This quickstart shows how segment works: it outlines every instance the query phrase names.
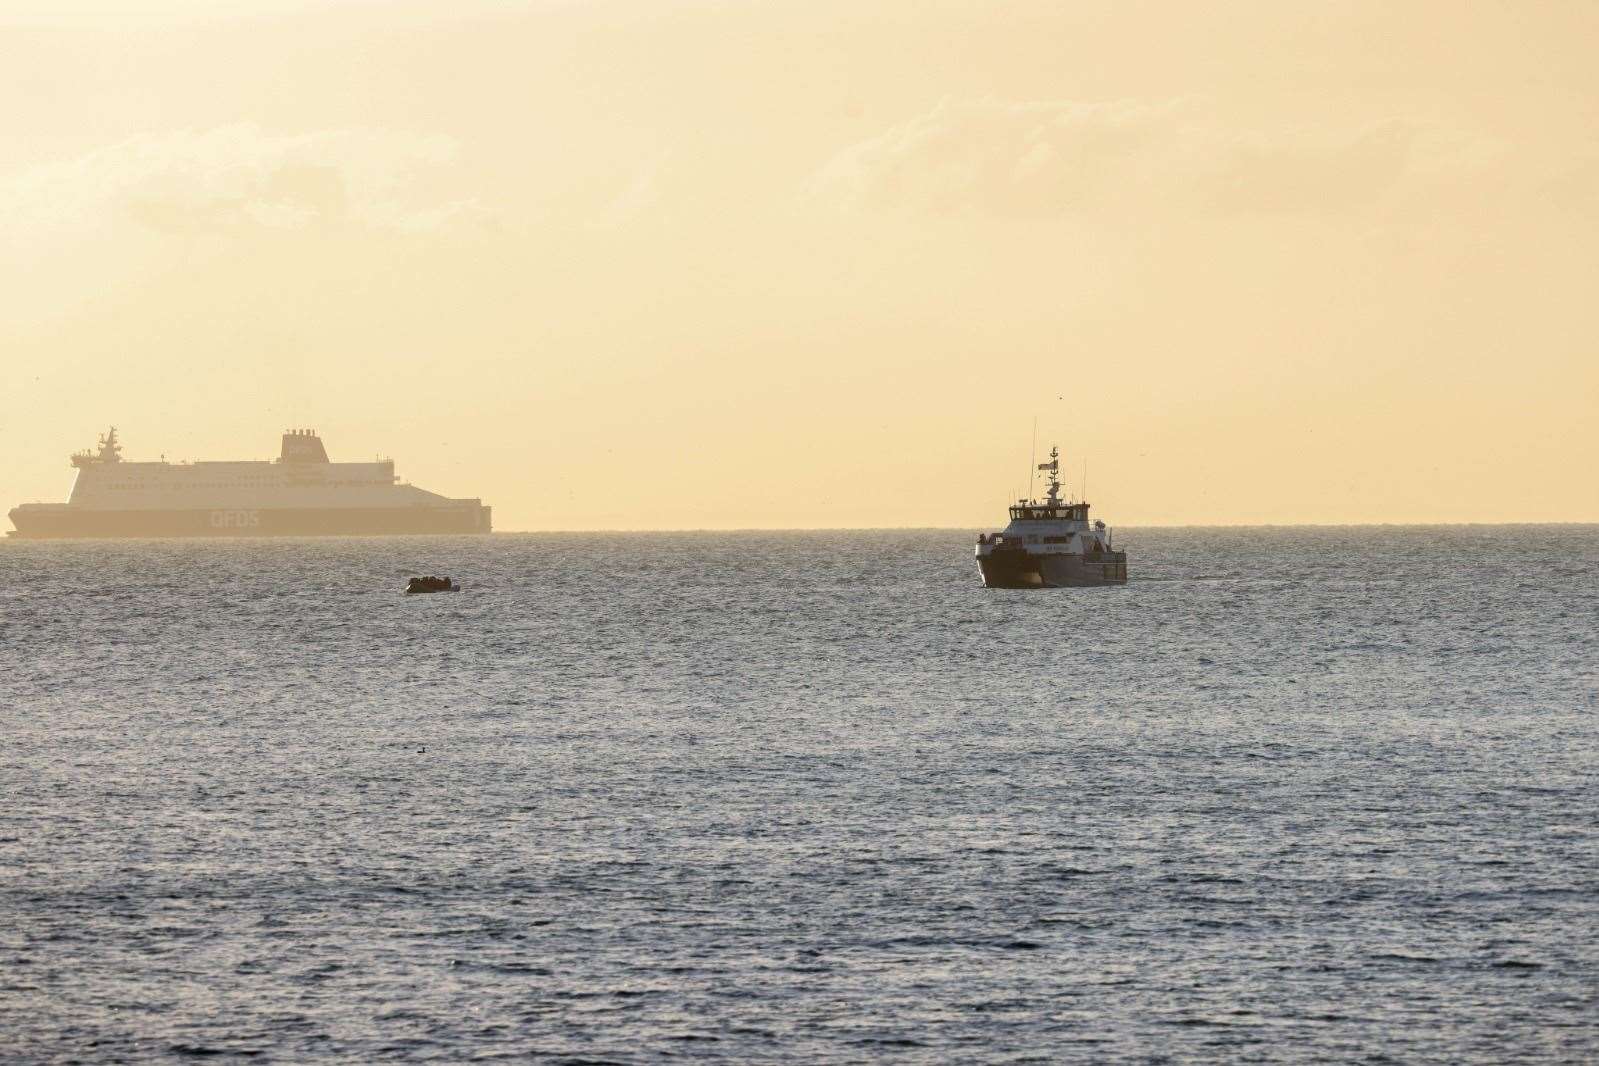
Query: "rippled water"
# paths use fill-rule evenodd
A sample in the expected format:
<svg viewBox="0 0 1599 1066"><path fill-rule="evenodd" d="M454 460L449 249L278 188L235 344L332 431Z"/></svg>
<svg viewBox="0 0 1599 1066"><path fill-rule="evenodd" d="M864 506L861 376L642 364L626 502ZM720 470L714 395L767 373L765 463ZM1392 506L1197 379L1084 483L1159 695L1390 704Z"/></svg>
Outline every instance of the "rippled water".
<svg viewBox="0 0 1599 1066"><path fill-rule="evenodd" d="M978 586L967 532L542 536L441 540L7 544L0 549L0 1048L9 1059L107 1059L220 1053L294 1061L544 1056L613 1062L1206 1060L1594 1061L1599 1039L1599 527L1129 530L1132 582L1126 588L1001 593ZM450 573L466 586L459 595L399 596L411 573Z"/></svg>

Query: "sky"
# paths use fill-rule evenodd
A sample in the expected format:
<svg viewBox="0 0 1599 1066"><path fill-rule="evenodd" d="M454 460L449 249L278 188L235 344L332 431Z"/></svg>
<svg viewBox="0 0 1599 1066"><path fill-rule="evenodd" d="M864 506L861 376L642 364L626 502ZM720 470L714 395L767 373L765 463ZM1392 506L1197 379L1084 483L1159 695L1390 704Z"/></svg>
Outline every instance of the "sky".
<svg viewBox="0 0 1599 1066"><path fill-rule="evenodd" d="M1032 450L1060 444L1069 487L1112 525L1599 521L1599 4L1374 2L1176 4L901 0L546 0L534 3L0 0L0 506L68 497L69 455L115 423L130 458L269 459L283 429L315 427L335 460L392 457L406 480L449 496L484 498L499 530L996 526L1027 483Z"/></svg>

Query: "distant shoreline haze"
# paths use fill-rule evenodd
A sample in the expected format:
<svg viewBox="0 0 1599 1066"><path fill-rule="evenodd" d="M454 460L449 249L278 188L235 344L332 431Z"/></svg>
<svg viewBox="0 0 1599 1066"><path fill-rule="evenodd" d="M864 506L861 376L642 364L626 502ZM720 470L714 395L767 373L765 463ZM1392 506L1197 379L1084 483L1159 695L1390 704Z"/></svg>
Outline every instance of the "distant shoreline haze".
<svg viewBox="0 0 1599 1066"><path fill-rule="evenodd" d="M988 526L826 527L694 527L651 529L602 528L498 529L485 535L488 539L543 536L568 537L596 536L755 535L860 533L865 534L924 533L965 537L975 532L987 532L1004 528L1003 520ZM1386 522L1382 523L1302 523L1162 524L1112 526L1115 536L1126 538L1149 532L1157 533L1185 531L1244 531L1431 530L1581 529L1599 527L1599 522L1467 523ZM167 540L201 543L227 543L241 540L350 539L372 539L358 535L253 537L243 533L240 537L222 538L212 537L132 538L157 542ZM47 540L5 537L0 545L119 543L118 538L66 538ZM376 537L428 537L420 534L380 534ZM446 539L455 536L475 536L470 534L444 535Z"/></svg>

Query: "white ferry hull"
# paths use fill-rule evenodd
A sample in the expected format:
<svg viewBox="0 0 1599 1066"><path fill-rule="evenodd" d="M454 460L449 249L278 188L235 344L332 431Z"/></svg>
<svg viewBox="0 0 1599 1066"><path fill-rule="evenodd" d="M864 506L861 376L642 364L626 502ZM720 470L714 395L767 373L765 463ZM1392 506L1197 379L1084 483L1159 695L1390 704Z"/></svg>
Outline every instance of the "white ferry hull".
<svg viewBox="0 0 1599 1066"><path fill-rule="evenodd" d="M240 508L165 510L108 510L79 508L68 505L21 506L9 512L15 531L9 535L24 539L313 536L361 536L422 534L475 534L491 532L491 508L471 502L458 506L378 508Z"/></svg>

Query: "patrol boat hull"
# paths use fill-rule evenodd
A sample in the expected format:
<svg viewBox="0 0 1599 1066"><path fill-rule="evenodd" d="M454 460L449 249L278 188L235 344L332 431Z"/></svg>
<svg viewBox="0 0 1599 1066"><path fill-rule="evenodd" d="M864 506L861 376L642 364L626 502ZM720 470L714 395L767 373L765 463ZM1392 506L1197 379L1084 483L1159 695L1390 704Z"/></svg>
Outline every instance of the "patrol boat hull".
<svg viewBox="0 0 1599 1066"><path fill-rule="evenodd" d="M1052 554L1034 554L1021 550L996 550L977 559L984 586L991 588L1021 589L1057 588L1123 585L1127 583L1126 552L1106 552L1090 555Z"/></svg>

